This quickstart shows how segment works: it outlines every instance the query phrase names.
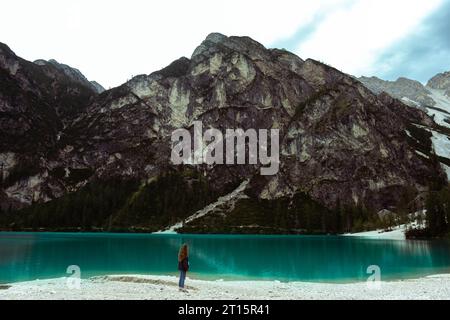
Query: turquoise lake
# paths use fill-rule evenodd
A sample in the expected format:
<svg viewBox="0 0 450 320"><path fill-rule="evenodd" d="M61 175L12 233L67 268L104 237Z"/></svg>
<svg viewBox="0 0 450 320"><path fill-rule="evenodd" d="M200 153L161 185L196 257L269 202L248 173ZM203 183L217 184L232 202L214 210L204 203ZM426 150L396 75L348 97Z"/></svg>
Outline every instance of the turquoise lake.
<svg viewBox="0 0 450 320"><path fill-rule="evenodd" d="M66 272L68 265L79 265L82 278L111 274L140 274L177 275L177 255L180 244L187 243L190 247L191 278L232 280L233 279L329 282L343 282L364 281L371 275L366 273L369 266L376 265L380 267L382 280L391 280L417 277L440 273L450 273L450 241L415 241L371 240L362 238L329 236L258 236L220 235L151 235L127 234L38 233L0 233L0 283L4 283L67 276Z"/></svg>

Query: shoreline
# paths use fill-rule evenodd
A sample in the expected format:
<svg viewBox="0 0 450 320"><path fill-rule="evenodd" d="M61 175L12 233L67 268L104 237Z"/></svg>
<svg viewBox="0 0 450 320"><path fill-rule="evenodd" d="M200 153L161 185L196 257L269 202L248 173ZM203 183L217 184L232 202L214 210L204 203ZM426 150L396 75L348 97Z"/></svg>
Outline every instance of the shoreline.
<svg viewBox="0 0 450 320"><path fill-rule="evenodd" d="M235 233L231 234L220 233L216 234L202 233L187 233L165 232L154 232L150 233L138 232L116 232L94 231L43 231L45 230L37 231L8 231L0 230L0 234L45 234L50 233L50 234L73 235L73 234L80 235L91 235L100 236L104 235L125 236L160 236L208 236L212 235L217 236L256 237L268 237L272 236L277 237L343 237L341 238L349 237L385 240L434 240L432 239L407 239L405 233L406 229L402 226L396 226L392 231L377 230L354 233L334 234L248 234L244 233L240 234Z"/></svg>
<svg viewBox="0 0 450 320"><path fill-rule="evenodd" d="M28 281L2 285L0 289L0 300L241 300L370 300L425 299L450 299L450 274L439 274L419 278L387 281L381 281L378 286L369 285L365 282L345 283L287 282L265 280L259 281L250 280L246 281L200 280L187 278L186 282L188 293L178 291L178 278L174 276L128 275L112 275L95 277L80 280L80 288L75 288L73 279L64 277L53 279Z"/></svg>
<svg viewBox="0 0 450 320"><path fill-rule="evenodd" d="M339 237L346 237L350 236L361 237L374 238L374 235L382 235L376 238L393 238L391 236L395 234L395 239L398 240L397 234L405 231L404 228L404 224L393 228L389 231L385 231L381 229L366 231L351 233L339 233L335 234L325 233L182 233L171 231L158 231L154 232L136 231L115 231L93 230L49 230L51 229L31 230L26 229L22 230L8 230L0 229L0 234L44 234L48 233L53 234L69 234L92 235L140 235L144 236L155 235L165 235L172 236L174 235L185 236L248 236L252 237L257 236L282 236L286 237L315 236L322 237L326 236Z"/></svg>
<svg viewBox="0 0 450 320"><path fill-rule="evenodd" d="M404 224L397 226L393 227L390 231L385 231L380 229L378 230L367 231L355 233L351 233L343 234L340 236L353 237L359 237L367 239L393 240L408 240L406 237L406 230L408 226Z"/></svg>

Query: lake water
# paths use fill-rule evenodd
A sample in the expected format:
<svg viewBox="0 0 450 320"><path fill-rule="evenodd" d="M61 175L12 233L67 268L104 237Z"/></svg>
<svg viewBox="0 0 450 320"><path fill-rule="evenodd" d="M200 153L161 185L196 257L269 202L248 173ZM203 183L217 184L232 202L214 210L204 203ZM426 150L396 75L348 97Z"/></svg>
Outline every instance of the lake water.
<svg viewBox="0 0 450 320"><path fill-rule="evenodd" d="M372 265L380 266L382 279L387 280L416 277L439 273L450 273L450 241L411 241L377 240L349 237L319 236L250 236L228 235L162 235L54 233L0 233L0 283L8 283L20 281L67 276L66 272L68 265L79 265L82 278L110 274L150 274L173 275L177 274L177 255L180 245L185 242L190 246L191 277L202 279L258 279L288 281L341 282L364 281L368 278L367 268Z"/></svg>

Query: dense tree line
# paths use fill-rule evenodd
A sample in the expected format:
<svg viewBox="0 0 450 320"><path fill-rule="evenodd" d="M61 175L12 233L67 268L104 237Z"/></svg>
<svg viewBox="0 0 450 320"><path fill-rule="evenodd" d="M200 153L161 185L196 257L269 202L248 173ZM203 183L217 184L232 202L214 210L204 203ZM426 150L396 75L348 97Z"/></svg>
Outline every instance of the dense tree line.
<svg viewBox="0 0 450 320"><path fill-rule="evenodd" d="M427 198L426 203L426 207L427 211L426 216L426 225L429 231L429 234L434 237L438 237L448 235L450 232L450 187L445 187L440 190L436 191L430 191Z"/></svg>
<svg viewBox="0 0 450 320"><path fill-rule="evenodd" d="M426 210L425 219L425 228L421 227L409 230L407 232L406 236L409 238L437 238L450 237L450 186L446 186L441 188L431 188L427 195L425 205ZM418 217L419 223L422 219L422 217Z"/></svg>
<svg viewBox="0 0 450 320"><path fill-rule="evenodd" d="M89 230L96 228L103 228L107 223L109 216L121 208L131 193L135 191L139 185L138 181L130 180L126 180L112 179L108 181L94 181L78 191L46 203L36 203L24 209L4 215L0 223L1 229L38 229L42 228L50 230L70 230L74 229Z"/></svg>
<svg viewBox="0 0 450 320"><path fill-rule="evenodd" d="M232 184L220 192L211 188L208 179L199 170L185 169L168 171L145 183L135 180L112 179L107 181L93 181L78 191L46 203L36 203L29 207L15 212L4 207L0 215L0 229L17 230L36 230L42 228L46 230L77 230L134 231L156 231L182 220L215 201L218 197L231 191L238 186ZM332 209L327 208L310 198L307 194L298 193L292 198L282 198L274 200L263 200L251 197L239 200L229 213L225 215L218 213L209 214L184 227L182 232L280 233L337 234L387 228L405 222L412 210L411 201L415 196L414 189L406 190L404 195L400 196L396 214L380 218L376 212L368 209L363 205L347 205L339 203ZM427 227L420 236L442 236L450 233L450 189L439 187L430 192L426 202L427 213L426 220Z"/></svg>
<svg viewBox="0 0 450 320"><path fill-rule="evenodd" d="M139 181L135 180L112 179L107 181L94 181L77 191L46 203L35 203L24 209L13 212L0 212L0 229L7 230L37 230L41 229L55 231L59 230L63 231L78 230L131 231L135 230L144 231L156 231L170 224L178 222L217 199L221 194L211 189L207 180L200 171L184 169L179 171L169 171L162 174L153 180L143 184ZM223 191L227 193L236 187L234 185Z"/></svg>
<svg viewBox="0 0 450 320"><path fill-rule="evenodd" d="M292 198L284 198L273 200L263 200L254 198L242 199L237 202L234 208L230 213L223 215L219 212L209 214L182 228L181 232L192 233L198 232L205 233L247 233L278 234L337 234L367 230L384 226L384 222L380 220L375 212L368 210L363 206L351 206L337 205L335 209L330 210L312 199L305 193L298 193Z"/></svg>
<svg viewBox="0 0 450 320"><path fill-rule="evenodd" d="M113 220L113 225L117 228L127 228L131 227L147 229L149 231L156 231L171 224L174 224L201 209L218 198L220 194L210 188L208 181L201 172L193 170L186 170L181 172L177 172L173 171L164 173L155 180L148 183L141 187L118 213Z"/></svg>

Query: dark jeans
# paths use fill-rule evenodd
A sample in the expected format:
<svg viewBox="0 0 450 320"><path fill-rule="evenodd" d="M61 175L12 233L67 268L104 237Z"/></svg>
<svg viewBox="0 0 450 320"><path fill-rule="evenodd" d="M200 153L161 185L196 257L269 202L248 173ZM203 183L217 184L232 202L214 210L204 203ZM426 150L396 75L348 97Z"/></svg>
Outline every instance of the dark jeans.
<svg viewBox="0 0 450 320"><path fill-rule="evenodd" d="M182 288L184 288L184 286L186 275L186 271L180 271L179 287Z"/></svg>

